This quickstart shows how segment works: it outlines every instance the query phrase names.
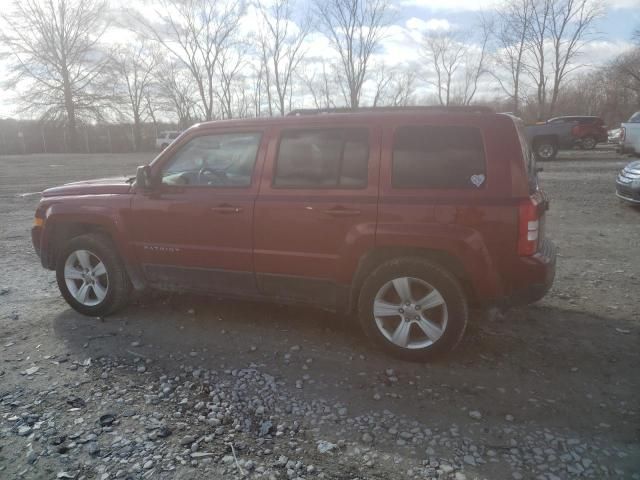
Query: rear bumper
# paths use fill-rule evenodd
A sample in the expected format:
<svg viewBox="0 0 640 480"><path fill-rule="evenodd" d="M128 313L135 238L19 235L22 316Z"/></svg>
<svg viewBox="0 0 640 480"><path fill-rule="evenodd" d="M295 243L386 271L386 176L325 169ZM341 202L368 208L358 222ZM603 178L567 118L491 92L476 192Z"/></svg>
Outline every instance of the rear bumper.
<svg viewBox="0 0 640 480"><path fill-rule="evenodd" d="M550 289L555 279L557 250L554 244L550 240L545 239L539 252L530 257L521 257L517 270L517 275L521 280L526 278L526 285L513 289L509 295L501 299L497 302L497 306L504 308L526 305L537 301L543 298Z"/></svg>

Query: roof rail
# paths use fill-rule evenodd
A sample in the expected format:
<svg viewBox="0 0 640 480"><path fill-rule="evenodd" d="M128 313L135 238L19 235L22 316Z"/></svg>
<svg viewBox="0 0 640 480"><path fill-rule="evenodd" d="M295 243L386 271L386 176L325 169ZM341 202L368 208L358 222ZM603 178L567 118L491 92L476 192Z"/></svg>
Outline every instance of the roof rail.
<svg viewBox="0 0 640 480"><path fill-rule="evenodd" d="M495 113L491 107L481 106L447 106L433 105L431 106L414 106L392 107L362 107L352 108L346 107L338 108L316 109L294 109L286 115L289 116L316 115L319 114L344 113L386 112L414 112L437 113L480 113L484 114Z"/></svg>

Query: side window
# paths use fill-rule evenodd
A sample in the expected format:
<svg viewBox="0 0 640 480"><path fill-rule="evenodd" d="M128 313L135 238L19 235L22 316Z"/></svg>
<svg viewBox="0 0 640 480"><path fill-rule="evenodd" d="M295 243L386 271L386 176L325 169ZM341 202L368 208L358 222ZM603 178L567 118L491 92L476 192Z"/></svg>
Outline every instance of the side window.
<svg viewBox="0 0 640 480"><path fill-rule="evenodd" d="M392 184L394 188L471 189L481 188L485 182L486 168L483 142L480 130L474 127L458 126L405 126L396 130L393 149Z"/></svg>
<svg viewBox="0 0 640 480"><path fill-rule="evenodd" d="M162 183L168 185L186 185L228 187L245 187L251 185L251 178L261 138L261 133L231 133L195 137L182 147L164 167L162 171Z"/></svg>
<svg viewBox="0 0 640 480"><path fill-rule="evenodd" d="M274 179L274 187L307 188L361 188L367 186L369 147L368 130L359 128L346 129L289 130L283 132L280 141Z"/></svg>

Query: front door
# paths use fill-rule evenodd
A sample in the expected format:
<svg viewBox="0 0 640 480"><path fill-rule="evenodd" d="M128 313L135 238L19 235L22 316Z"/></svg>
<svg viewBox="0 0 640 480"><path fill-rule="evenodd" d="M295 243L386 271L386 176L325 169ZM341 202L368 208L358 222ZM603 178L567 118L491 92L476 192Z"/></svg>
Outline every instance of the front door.
<svg viewBox="0 0 640 480"><path fill-rule="evenodd" d="M255 244L254 257L257 280L262 293L284 299L316 304L331 309L339 307L344 300L354 271L361 255L374 246L377 211L377 192L380 148L377 128L367 125L342 127L334 124L329 127L325 124L302 129L282 129L272 135L255 212Z"/></svg>
<svg viewBox="0 0 640 480"><path fill-rule="evenodd" d="M262 130L237 131L194 132L153 174L159 176L158 185L149 192L137 192L133 200L131 226L133 246L148 281L155 286L186 289L198 291L240 294L256 292L252 258L252 235L254 207L258 186L257 166L265 154L261 148Z"/></svg>

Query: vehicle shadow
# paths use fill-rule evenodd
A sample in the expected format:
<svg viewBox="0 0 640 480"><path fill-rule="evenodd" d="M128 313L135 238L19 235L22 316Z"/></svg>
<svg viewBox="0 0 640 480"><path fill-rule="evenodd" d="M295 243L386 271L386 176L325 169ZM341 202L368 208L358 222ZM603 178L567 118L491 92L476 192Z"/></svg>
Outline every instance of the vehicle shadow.
<svg viewBox="0 0 640 480"><path fill-rule="evenodd" d="M487 415L502 416L515 412L528 419L545 425L589 429L591 421L606 422L609 416L598 407L614 398L631 400L630 395L640 390L638 377L640 328L630 322L603 318L546 306L534 306L514 310L487 321L472 321L462 342L450 356L437 362L425 364L404 362L370 346L353 319L308 308L212 299L188 295L157 295L104 320L85 317L67 309L54 318L54 335L66 345L68 354L80 358L116 357L123 363L148 362L147 374L179 374L180 366L221 370L258 366L291 387L307 374L310 380L297 394L312 400L320 396L349 404L354 413L380 408L378 401L382 396L412 418L425 419L435 407L444 412L437 422L469 422L464 411L471 402L481 402ZM621 428L619 434L628 440L636 438L633 429ZM566 405L576 406L570 413Z"/></svg>

